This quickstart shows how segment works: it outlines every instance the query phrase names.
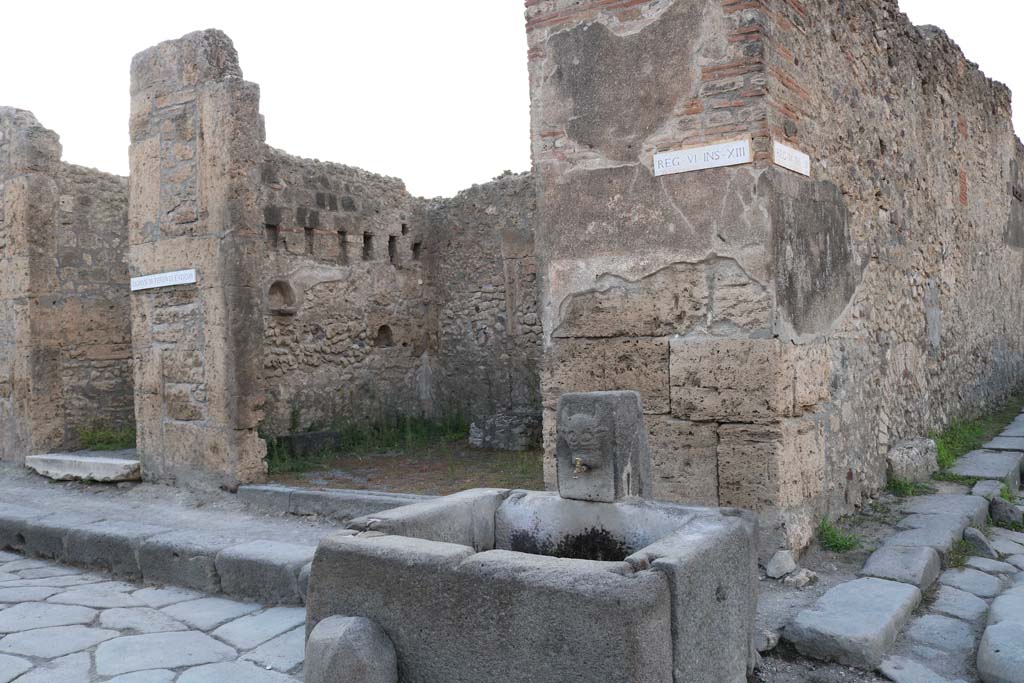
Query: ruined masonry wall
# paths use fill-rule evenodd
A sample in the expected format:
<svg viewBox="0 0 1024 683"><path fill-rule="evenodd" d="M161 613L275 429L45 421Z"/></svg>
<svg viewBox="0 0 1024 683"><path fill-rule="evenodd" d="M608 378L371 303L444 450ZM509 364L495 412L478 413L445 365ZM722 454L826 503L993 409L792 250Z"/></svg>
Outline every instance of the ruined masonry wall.
<svg viewBox="0 0 1024 683"><path fill-rule="evenodd" d="M831 359L830 404L820 423L826 451L825 493L832 513L847 511L884 484L885 453L896 440L937 430L956 417L976 414L1006 397L1024 382L1024 178L1024 151L1012 128L1009 90L985 76L944 33L932 27L915 27L899 12L896 0L859 0L855 2L777 2L768 28L773 86L770 124L776 135L811 154L814 179L835 184L850 215L846 235L850 259L862 271L855 291L807 263L798 264L803 273L779 263L791 279L779 283L780 335L803 344L817 338L825 342ZM816 248L795 235L783 241L801 252ZM836 317L815 314L829 307Z"/></svg>
<svg viewBox="0 0 1024 683"><path fill-rule="evenodd" d="M542 349L542 328L538 307L539 288L533 230L536 199L533 181L529 174L507 174L488 184L474 186L453 198L430 201L426 211L431 247L429 258L439 330L437 384L439 402L449 410L470 418L472 444L516 451L539 443L541 422L539 372Z"/></svg>
<svg viewBox="0 0 1024 683"><path fill-rule="evenodd" d="M297 158L267 147L262 164L260 191L264 236L262 287L264 294L264 377L267 399L264 429L269 435L329 426L335 418L369 420L399 414L436 414L430 359L437 346L431 312L431 292L423 261L428 239L419 203L408 194L400 181L346 166Z"/></svg>
<svg viewBox="0 0 1024 683"><path fill-rule="evenodd" d="M28 454L78 448L80 430L97 425L119 427L133 423L127 258L127 179L60 162L61 149L57 135L41 126L29 112L0 107L0 271L3 283L0 304L0 459L20 461Z"/></svg>

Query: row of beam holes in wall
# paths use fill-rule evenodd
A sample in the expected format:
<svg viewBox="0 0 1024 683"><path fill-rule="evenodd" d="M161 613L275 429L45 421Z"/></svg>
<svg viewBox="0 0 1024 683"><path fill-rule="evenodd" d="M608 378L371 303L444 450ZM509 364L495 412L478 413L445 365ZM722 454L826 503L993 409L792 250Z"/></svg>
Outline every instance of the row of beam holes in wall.
<svg viewBox="0 0 1024 683"><path fill-rule="evenodd" d="M339 254L339 263L344 264L349 263L349 253L348 232L339 230L337 234ZM374 234L364 231L361 258L364 262L373 260L373 244ZM265 224L265 228L268 245L273 249L277 249L279 243L280 225ZM393 265L398 265L397 236L388 236L388 254L389 260ZM313 228L304 228L305 242L305 251L307 255L313 255L315 232ZM422 252L422 242L417 241L412 244L411 252L413 261L420 260ZM403 236L408 235L409 231L409 224L402 222L401 231Z"/></svg>

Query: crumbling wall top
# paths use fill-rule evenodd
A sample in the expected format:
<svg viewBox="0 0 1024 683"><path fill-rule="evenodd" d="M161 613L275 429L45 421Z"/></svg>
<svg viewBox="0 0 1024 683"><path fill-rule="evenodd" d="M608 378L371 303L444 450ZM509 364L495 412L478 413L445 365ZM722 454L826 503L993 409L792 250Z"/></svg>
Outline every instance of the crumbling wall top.
<svg viewBox="0 0 1024 683"><path fill-rule="evenodd" d="M154 94L170 93L194 87L205 82L235 79L243 79L237 52L228 36L215 28L187 34L179 39L165 41L138 54L133 58L131 66L131 92L132 96L148 91Z"/></svg>

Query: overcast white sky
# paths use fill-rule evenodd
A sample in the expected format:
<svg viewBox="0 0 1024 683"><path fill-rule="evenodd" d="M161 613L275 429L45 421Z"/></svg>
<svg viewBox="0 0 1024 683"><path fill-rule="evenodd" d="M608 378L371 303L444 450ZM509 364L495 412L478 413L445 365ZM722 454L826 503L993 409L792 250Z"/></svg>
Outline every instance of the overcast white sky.
<svg viewBox="0 0 1024 683"><path fill-rule="evenodd" d="M484 182L506 170L520 171L529 169L529 104L522 0L416 0L312 2L308 0L225 2L215 0L27 2L3 1L3 39L0 43L0 104L33 110L43 124L61 134L65 160L122 174L127 174L128 71L132 55L146 47L193 30L217 27L233 38L246 79L261 84L261 109L266 118L268 142L293 154L340 162L402 178L414 195L450 195L477 182ZM942 26L988 74L1024 94L1024 81L1018 29L1024 19L1024 2L1016 0L900 0L913 22ZM1024 131L1024 103L1015 108L1017 131Z"/></svg>

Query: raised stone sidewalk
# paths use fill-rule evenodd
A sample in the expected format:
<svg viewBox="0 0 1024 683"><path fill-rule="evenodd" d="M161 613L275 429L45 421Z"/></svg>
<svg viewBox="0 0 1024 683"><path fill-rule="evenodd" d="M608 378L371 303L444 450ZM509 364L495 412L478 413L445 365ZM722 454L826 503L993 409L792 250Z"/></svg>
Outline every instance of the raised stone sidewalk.
<svg viewBox="0 0 1024 683"><path fill-rule="evenodd" d="M999 497L1005 487L1018 498L1024 454L1014 448L1024 447L1024 413L997 438L959 460L951 471L962 476L981 480L969 494L940 494L909 498L902 506L905 516L896 523L897 529L868 559L859 575L865 578L841 584L826 592L811 608L801 611L784 630L783 637L804 655L877 671L895 683L947 683L979 679L984 683L1024 683L1024 533L988 526L989 516L998 508L1015 508ZM960 557L966 541L972 555L960 567L941 569L955 553Z"/></svg>
<svg viewBox="0 0 1024 683"><path fill-rule="evenodd" d="M268 603L299 605L303 602L305 571L321 538L330 533L343 533L336 522L317 516L254 514L233 494L217 491L199 494L161 486L142 484L97 486L68 483L52 483L14 467L0 465L0 549L74 566L107 571L119 578L171 585Z"/></svg>
<svg viewBox="0 0 1024 683"><path fill-rule="evenodd" d="M294 607L273 607L210 596L196 591L167 587L148 587L112 579L110 575L80 570L51 562L27 559L17 554L0 551L0 683L300 683L304 655L305 609Z"/></svg>

